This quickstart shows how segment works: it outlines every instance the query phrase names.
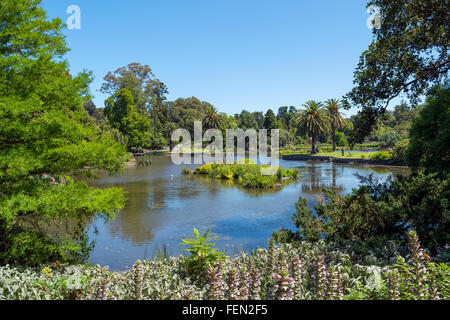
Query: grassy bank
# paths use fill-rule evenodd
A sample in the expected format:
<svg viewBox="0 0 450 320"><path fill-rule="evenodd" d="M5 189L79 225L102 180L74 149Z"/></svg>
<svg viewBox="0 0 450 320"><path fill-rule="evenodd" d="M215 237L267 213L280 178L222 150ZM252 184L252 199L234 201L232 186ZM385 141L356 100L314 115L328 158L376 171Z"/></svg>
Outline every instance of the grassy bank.
<svg viewBox="0 0 450 320"><path fill-rule="evenodd" d="M392 160L392 154L388 152L384 151L374 152L357 152L345 151L343 156L341 151L337 152L323 152L315 154L306 153L298 152L286 152L281 155L289 155L296 156L296 155L316 157L326 157L338 159L354 159L377 160Z"/></svg>
<svg viewBox="0 0 450 320"><path fill-rule="evenodd" d="M375 153L371 152L356 152L346 151L343 156L341 152L332 152L320 153L312 155L313 156L333 157L335 158L354 159L370 159L373 154Z"/></svg>
<svg viewBox="0 0 450 320"><path fill-rule="evenodd" d="M234 164L230 165L226 164L208 164L198 167L193 171L187 168L182 169L184 174L206 175L216 179L233 180L234 182L247 188L258 189L281 188L286 182L298 179L300 173L295 169L285 169L281 167L277 168L266 165L246 164Z"/></svg>

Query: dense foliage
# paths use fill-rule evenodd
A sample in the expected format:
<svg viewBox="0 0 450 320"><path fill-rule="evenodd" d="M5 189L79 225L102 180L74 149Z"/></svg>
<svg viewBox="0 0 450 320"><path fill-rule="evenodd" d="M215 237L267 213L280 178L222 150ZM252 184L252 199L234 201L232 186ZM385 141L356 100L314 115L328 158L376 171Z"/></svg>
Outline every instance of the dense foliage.
<svg viewBox="0 0 450 320"><path fill-rule="evenodd" d="M299 129L303 134L307 134L311 136L311 154L316 154L316 142L320 135L322 135L328 130L330 125L328 115L326 110L324 106L321 102L313 101L308 101L303 105L305 109L298 112L297 116L294 120Z"/></svg>
<svg viewBox="0 0 450 320"><path fill-rule="evenodd" d="M127 147L130 151L133 148L147 148L151 147L152 141L152 137L149 130L151 125L147 117L138 113L138 109L134 102L134 99L130 90L126 88L119 91L105 101L106 106L104 112L108 119L112 127L117 129L127 138Z"/></svg>
<svg viewBox="0 0 450 320"><path fill-rule="evenodd" d="M406 155L406 161L409 166L415 169L422 168L430 172L440 172L447 173L450 167L450 87L448 82L444 87L434 87L431 91L424 106L414 121L410 133L410 143Z"/></svg>
<svg viewBox="0 0 450 320"><path fill-rule="evenodd" d="M347 108L352 104L360 107L364 121L359 128L362 136L367 136L371 131L379 114L383 113L391 100L403 93L410 98L412 105L416 105L421 95L425 94L431 83L436 84L447 78L450 67L449 50L448 45L450 37L450 18L448 14L450 10L449 1L433 0L414 1L394 0L373 0L368 2L367 7L376 6L379 10L379 25L373 29L374 38L368 49L362 53L354 75L355 88L346 96Z"/></svg>
<svg viewBox="0 0 450 320"><path fill-rule="evenodd" d="M315 243L303 242L298 245L287 245L277 246L270 240L268 249L259 249L248 255L243 253L234 258L226 256L221 259L203 266L204 277L193 277L188 268L189 257L159 258L153 261L136 262L132 269L124 272L111 272L99 266L69 266L54 265L38 270L23 270L7 266L0 268L0 299L111 300L155 300L203 299L218 300L293 300L392 299L450 299L450 269L447 265L430 262L420 246L416 234L413 232L408 235L409 244L408 257L402 256L393 248L385 250L394 258L384 260L368 255L359 261L354 259L353 255L344 253L320 241Z"/></svg>
<svg viewBox="0 0 450 320"><path fill-rule="evenodd" d="M62 24L59 19L48 20L39 0L2 0L0 14L0 215L0 264L13 264L34 265L50 261L76 261L85 256L88 246L82 231L82 222L90 219L93 215L101 213L111 216L124 205L124 196L120 188L96 189L81 181L76 181L68 175L90 174L93 169L104 169L112 173L117 172L121 169L126 156L124 147L116 143L112 134L101 131L82 106L89 97L88 85L92 77L88 72L75 76L69 74L67 63L60 59L68 50L61 32ZM64 233L50 233L49 226L62 220L73 222L72 227Z"/></svg>
<svg viewBox="0 0 450 320"><path fill-rule="evenodd" d="M187 272L194 277L196 276L200 276L204 277L206 269L210 264L214 264L216 261L223 260L224 255L215 248L214 249L215 244L209 241L213 239L217 238L217 236L210 236L210 231L209 230L203 235L200 234L198 230L194 227L194 239L183 239L182 245L188 245L190 248L185 249L190 255L185 261Z"/></svg>
<svg viewBox="0 0 450 320"><path fill-rule="evenodd" d="M284 169L283 167L273 168L267 165L245 164L238 164L228 165L222 164L208 163L199 167L198 167L193 171L185 168L183 171L184 174L191 174L206 175L213 178L234 181L246 188L257 189L267 189L271 188L280 189L287 181L299 179L299 172L295 169ZM264 169L274 171L270 175L262 173Z"/></svg>
<svg viewBox="0 0 450 320"><path fill-rule="evenodd" d="M416 175L391 177L388 181L380 182L370 176L366 178L361 177L364 185L344 197L333 190L324 190L325 199L317 204L314 212L308 209L306 199L300 198L296 206L297 211L292 217L298 230L295 232L283 229L275 233L277 240L283 242L288 242L300 240L315 241L324 238L327 242L344 243L353 243L355 250L362 253L383 247L388 240L404 242L403 234L412 228L416 229L425 248L434 255L443 254L439 259L449 260L448 251L448 244L450 240L450 217L449 213L450 175L442 180L435 174L429 175L421 173Z"/></svg>

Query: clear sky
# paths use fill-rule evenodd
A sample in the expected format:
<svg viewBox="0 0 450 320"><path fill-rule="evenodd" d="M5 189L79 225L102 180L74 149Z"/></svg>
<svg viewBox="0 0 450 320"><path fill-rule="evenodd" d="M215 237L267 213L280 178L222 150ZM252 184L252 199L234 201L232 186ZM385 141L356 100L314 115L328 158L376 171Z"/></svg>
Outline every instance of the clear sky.
<svg viewBox="0 0 450 320"><path fill-rule="evenodd" d="M133 62L148 64L159 79L165 83L169 90L168 100L195 96L216 106L221 111L232 115L244 109L251 111L265 111L271 107L275 111L283 105L299 107L309 99L322 100L341 97L352 88L354 69L362 52L372 40L372 34L366 24L369 17L363 0L317 0L313 1L295 0L127 0L44 0L43 5L50 17L60 17L65 23L70 14L65 13L68 6L77 4L81 10L81 30L66 30L67 38L71 51L67 57L73 74L85 69L93 70L96 78L91 87L96 107L103 107L106 96L99 92L105 74ZM347 116L354 114L355 110L344 112Z"/></svg>

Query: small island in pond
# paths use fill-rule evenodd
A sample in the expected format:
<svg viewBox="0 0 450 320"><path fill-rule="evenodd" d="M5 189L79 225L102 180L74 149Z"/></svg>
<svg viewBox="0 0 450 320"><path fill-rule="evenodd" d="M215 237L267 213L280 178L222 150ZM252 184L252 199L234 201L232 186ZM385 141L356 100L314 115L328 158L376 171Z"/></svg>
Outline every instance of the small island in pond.
<svg viewBox="0 0 450 320"><path fill-rule="evenodd" d="M299 179L299 171L296 169L286 169L282 167L272 167L268 165L259 165L251 163L241 164L237 163L233 164L212 164L208 163L193 170L186 168L182 168L183 174L206 175L215 179L232 180L236 183L246 188L257 189L281 189L287 182Z"/></svg>

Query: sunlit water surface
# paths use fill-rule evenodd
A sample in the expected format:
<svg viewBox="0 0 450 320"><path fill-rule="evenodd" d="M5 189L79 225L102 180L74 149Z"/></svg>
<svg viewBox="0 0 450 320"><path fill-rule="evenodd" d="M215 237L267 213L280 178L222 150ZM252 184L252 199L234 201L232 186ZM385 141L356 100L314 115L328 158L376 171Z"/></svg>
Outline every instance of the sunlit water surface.
<svg viewBox="0 0 450 320"><path fill-rule="evenodd" d="M127 204L114 220L106 221L101 218L95 219L88 229L90 239L97 242L90 258L91 263L109 266L113 270L127 269L138 259L153 258L159 249L165 249L170 255L179 255L184 248L178 244L185 238L192 238L194 226L202 232L211 230L212 234L218 236L216 246L229 254L235 254L242 250L250 250L265 246L272 232L281 228L295 228L292 219L296 203L300 196L306 198L311 210L322 195L320 191L324 188L334 188L345 195L358 186L359 181L354 174L367 175L371 173L380 178L386 178L389 174L404 172L404 168L393 168L335 164L327 162L279 161L281 166L287 168L298 168L301 172L301 177L298 182L291 183L278 191L250 191L222 181L198 176L186 176L181 174L182 166L173 165L169 155L153 155L151 166L126 169L123 174L116 176L101 176L94 184L101 187L121 186L127 193Z"/></svg>

